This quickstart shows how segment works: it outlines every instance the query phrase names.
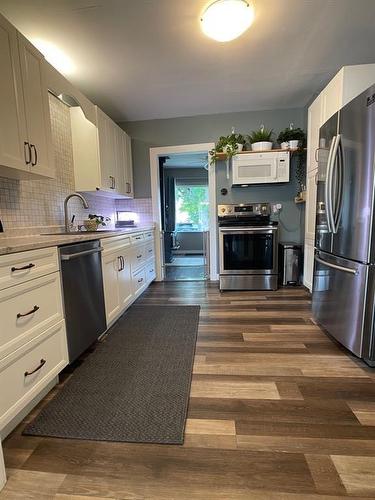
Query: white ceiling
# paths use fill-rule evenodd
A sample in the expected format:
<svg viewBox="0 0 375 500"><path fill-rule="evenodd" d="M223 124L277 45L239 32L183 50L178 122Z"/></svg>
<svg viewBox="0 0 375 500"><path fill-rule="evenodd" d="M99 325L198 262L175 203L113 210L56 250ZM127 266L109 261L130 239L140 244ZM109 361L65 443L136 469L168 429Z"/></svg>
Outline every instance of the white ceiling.
<svg viewBox="0 0 375 500"><path fill-rule="evenodd" d="M42 38L56 44L72 58L78 69L70 78L83 92L116 120L136 120L251 110L273 109L305 106L342 65L375 62L374 42L375 38L375 0L255 0L256 18L252 27L240 38L225 45L204 37L199 28L199 15L207 2L203 0L0 0L0 11L29 38Z"/></svg>

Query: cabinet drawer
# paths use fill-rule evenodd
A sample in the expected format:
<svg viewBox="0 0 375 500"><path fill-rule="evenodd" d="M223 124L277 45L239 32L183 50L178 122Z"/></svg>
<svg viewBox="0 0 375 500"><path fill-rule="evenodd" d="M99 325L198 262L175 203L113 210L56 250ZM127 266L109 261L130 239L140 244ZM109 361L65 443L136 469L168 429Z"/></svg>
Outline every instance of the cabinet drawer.
<svg viewBox="0 0 375 500"><path fill-rule="evenodd" d="M154 262L148 264L145 269L146 282L149 283L156 278L156 275Z"/></svg>
<svg viewBox="0 0 375 500"><path fill-rule="evenodd" d="M50 327L63 319L60 277L60 273L56 272L49 275L12 287L0 291L0 315L1 319L0 328L0 359L45 331Z"/></svg>
<svg viewBox="0 0 375 500"><path fill-rule="evenodd" d="M130 264L131 262L131 268L132 272L133 272L140 268L143 264L145 260L145 250L146 250L144 245L140 246L132 249Z"/></svg>
<svg viewBox="0 0 375 500"><path fill-rule="evenodd" d="M67 353L65 327L65 323L62 321L29 343L23 348L16 351L2 360L0 364L0 385L1 389L0 410L0 428L2 428L40 392L67 364Z"/></svg>
<svg viewBox="0 0 375 500"><path fill-rule="evenodd" d="M154 244L155 243L151 242L147 244L146 243L144 251L145 259L146 260L150 260L148 259L154 258Z"/></svg>
<svg viewBox="0 0 375 500"><path fill-rule="evenodd" d="M143 269L132 275L132 283L133 291L134 295L141 293L141 292L144 288L146 284L146 277L145 270Z"/></svg>
<svg viewBox="0 0 375 500"><path fill-rule="evenodd" d="M131 241L133 245L137 245L138 244L143 243L144 239L144 235L143 233L139 233L137 234L131 235Z"/></svg>
<svg viewBox="0 0 375 500"><path fill-rule="evenodd" d="M103 248L103 254L107 254L128 247L130 247L131 243L131 241L130 236L119 236L121 237L116 237L112 238L104 239L101 240L101 245Z"/></svg>
<svg viewBox="0 0 375 500"><path fill-rule="evenodd" d="M152 230L150 231L148 231L144 233L144 240L152 240L154 237L154 231Z"/></svg>
<svg viewBox="0 0 375 500"><path fill-rule="evenodd" d="M28 281L34 278L42 276L59 270L59 264L57 247L49 247L51 248L40 249L0 256L0 290L21 283Z"/></svg>

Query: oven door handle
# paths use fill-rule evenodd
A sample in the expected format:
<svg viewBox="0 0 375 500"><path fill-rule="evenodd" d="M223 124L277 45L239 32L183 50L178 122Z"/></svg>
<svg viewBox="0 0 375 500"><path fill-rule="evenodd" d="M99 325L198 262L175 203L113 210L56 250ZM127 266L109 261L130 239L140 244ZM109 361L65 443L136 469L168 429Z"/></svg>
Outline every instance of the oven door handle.
<svg viewBox="0 0 375 500"><path fill-rule="evenodd" d="M277 231L278 227L276 226L271 227L267 226L264 227L248 227L244 228L238 227L221 227L220 226L219 231L224 233L225 232L234 233L236 232L247 233L266 232Z"/></svg>

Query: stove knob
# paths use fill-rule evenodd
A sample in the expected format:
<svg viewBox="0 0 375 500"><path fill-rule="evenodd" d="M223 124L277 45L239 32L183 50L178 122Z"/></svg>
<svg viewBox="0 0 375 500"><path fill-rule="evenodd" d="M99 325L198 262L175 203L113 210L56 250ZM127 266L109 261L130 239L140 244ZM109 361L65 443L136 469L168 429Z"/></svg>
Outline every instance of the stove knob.
<svg viewBox="0 0 375 500"><path fill-rule="evenodd" d="M223 206L221 209L222 214L223 212L224 214L226 210Z"/></svg>

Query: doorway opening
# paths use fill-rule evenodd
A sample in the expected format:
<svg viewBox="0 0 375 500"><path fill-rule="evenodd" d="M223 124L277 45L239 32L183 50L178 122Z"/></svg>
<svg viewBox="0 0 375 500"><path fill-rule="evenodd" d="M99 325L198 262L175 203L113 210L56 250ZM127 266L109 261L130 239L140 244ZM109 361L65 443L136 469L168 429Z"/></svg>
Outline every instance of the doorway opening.
<svg viewBox="0 0 375 500"><path fill-rule="evenodd" d="M194 152L185 154L177 153L159 157L160 200L162 239L162 261L164 280L169 281L186 281L207 280L209 276L209 199L208 176L208 157L207 153Z"/></svg>

